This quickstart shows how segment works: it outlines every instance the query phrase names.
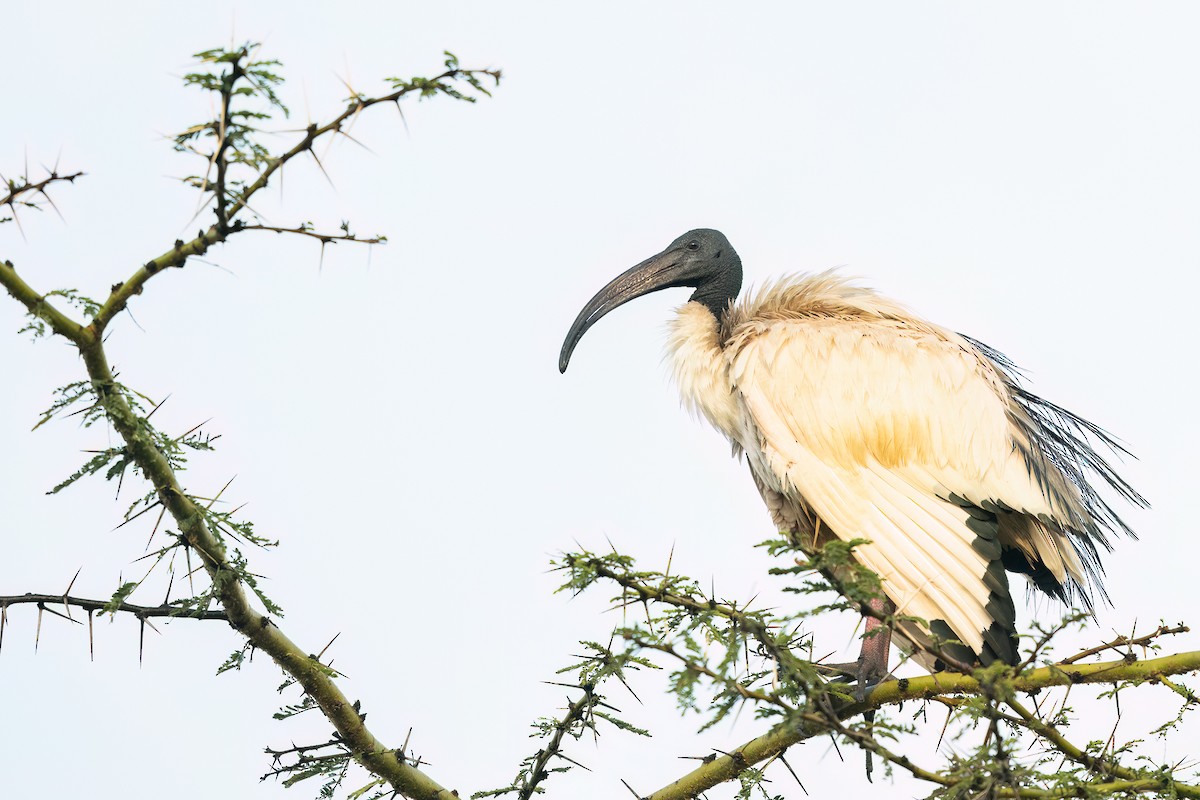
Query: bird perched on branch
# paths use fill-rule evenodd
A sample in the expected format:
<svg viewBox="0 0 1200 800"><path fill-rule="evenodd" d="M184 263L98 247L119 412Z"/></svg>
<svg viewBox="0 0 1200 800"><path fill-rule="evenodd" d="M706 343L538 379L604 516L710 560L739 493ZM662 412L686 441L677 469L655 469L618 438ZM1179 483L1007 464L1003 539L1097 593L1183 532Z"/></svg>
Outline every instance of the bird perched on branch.
<svg viewBox="0 0 1200 800"><path fill-rule="evenodd" d="M867 630L857 668L860 689L886 675L891 635L927 669L1019 661L1014 608L1007 572L1024 573L1036 588L1056 599L1090 605L1093 592L1105 597L1099 555L1116 532L1134 535L1089 481L1097 479L1134 506L1148 505L1092 447L1091 441L1124 452L1101 428L1023 389L1013 364L997 350L915 316L900 305L831 272L779 280L740 302L742 262L725 235L702 228L682 235L661 252L616 277L585 305L566 336L558 366L563 373L582 335L607 313L638 296L677 286L695 289L669 326L669 357L684 400L746 455L753 477L777 527L810 554L832 540L867 540L852 549L852 558L878 575L883 596L863 602Z"/></svg>

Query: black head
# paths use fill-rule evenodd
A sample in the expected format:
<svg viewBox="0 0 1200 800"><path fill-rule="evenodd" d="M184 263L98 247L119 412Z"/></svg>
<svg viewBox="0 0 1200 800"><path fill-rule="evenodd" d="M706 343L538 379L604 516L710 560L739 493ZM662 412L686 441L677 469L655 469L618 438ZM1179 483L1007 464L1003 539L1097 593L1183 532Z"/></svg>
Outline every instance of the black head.
<svg viewBox="0 0 1200 800"><path fill-rule="evenodd" d="M574 348L587 330L604 315L633 299L658 290L676 287L695 287L690 300L704 304L719 320L741 288L742 271L740 258L722 233L711 229L695 229L679 237L664 250L621 274L598 292L583 308L570 329L564 342L559 361L560 372L565 372Z"/></svg>

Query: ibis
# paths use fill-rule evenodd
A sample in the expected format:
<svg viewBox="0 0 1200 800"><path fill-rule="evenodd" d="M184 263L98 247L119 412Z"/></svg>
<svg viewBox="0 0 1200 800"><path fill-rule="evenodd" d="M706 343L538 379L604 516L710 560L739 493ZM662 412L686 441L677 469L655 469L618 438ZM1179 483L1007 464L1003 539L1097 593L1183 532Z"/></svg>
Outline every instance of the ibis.
<svg viewBox="0 0 1200 800"><path fill-rule="evenodd" d="M850 556L878 576L881 595L858 603L866 628L855 672L861 688L886 676L892 640L926 669L1019 661L1015 608L1008 573L1024 574L1035 589L1059 600L1091 607L1093 596L1104 594L1100 556L1116 533L1134 535L1098 489L1141 508L1148 505L1096 449L1124 452L1100 427L1027 391L1014 364L996 349L921 318L899 304L832 271L780 279L738 301L743 276L740 258L726 237L716 230L697 228L612 280L583 307L566 335L558 367L564 373L582 336L605 315L636 297L679 286L695 290L668 326L668 357L685 405L706 419L743 454L774 523L802 551L813 553L832 541L858 542Z"/></svg>

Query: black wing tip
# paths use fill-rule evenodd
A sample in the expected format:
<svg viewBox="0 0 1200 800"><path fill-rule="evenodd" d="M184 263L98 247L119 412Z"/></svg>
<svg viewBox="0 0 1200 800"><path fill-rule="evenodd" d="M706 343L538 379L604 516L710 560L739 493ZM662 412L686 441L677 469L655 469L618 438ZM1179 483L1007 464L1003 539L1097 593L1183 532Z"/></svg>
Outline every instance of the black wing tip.
<svg viewBox="0 0 1200 800"><path fill-rule="evenodd" d="M1079 513L1071 512L1071 520L1049 520L1050 526L1067 536L1084 565L1087 585L1072 578L1060 582L1047 575L1035 574L1032 568L1015 570L1029 575L1037 588L1068 604L1077 597L1091 609L1091 590L1106 601L1108 597L1102 583L1103 571L1099 560L1098 545L1111 552L1110 535L1122 534L1136 540L1136 534L1104 499L1096 487L1106 485L1115 495L1136 508L1149 509L1149 501L1124 480L1099 450L1106 449L1118 460L1135 457L1122 441L1102 427L1025 389L1022 385L1022 374L1012 360L999 351L971 337L963 337L996 367L1009 392L1014 407L1010 412L1010 420L1028 437L1028 446L1019 446L1031 475L1048 495L1059 493L1052 487L1049 473L1057 473L1078 491ZM1075 504L1060 496L1068 508Z"/></svg>
<svg viewBox="0 0 1200 800"><path fill-rule="evenodd" d="M993 622L988 629L982 631L984 643L982 651L979 655L979 661L983 666L987 666L996 661L1015 666L1021 663L1018 637L1015 631L1002 625L998 622Z"/></svg>

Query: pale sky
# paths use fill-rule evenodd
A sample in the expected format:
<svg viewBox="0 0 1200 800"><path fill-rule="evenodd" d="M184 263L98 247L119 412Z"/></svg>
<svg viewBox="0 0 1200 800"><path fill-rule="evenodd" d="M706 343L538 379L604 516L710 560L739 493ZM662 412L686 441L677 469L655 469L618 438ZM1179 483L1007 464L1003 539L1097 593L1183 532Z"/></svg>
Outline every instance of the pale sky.
<svg viewBox="0 0 1200 800"><path fill-rule="evenodd" d="M331 652L381 740L398 747L409 731L433 778L463 794L505 784L533 750L528 724L562 705L562 691L545 685L585 639L603 639L620 617L605 612L607 595L558 597L547 560L564 549L613 543L651 569L673 564L732 600L779 593L755 544L773 532L749 476L720 436L682 411L661 361L664 324L686 291L657 293L613 313L585 336L565 377L555 367L562 338L581 305L606 281L694 226L721 228L741 253L748 281L839 266L929 318L1000 348L1028 372L1032 389L1115 432L1138 457L1121 468L1155 510L1127 515L1142 540L1121 542L1106 561L1111 598L1087 641L1193 617L1196 424L1193 308L1200 286L1200 9L1190 3L689 3L325 3L221 2L184 7L161 3L10 3L0 7L5 53L0 172L9 177L44 163L89 174L53 196L66 222L49 211L0 228L0 253L39 289L76 288L95 297L194 229L195 196L173 179L198 170L163 137L207 117L210 99L179 85L195 51L251 38L284 62L293 129L341 110L345 87L381 93L383 76L437 73L448 48L467 66L502 67L506 78L492 101L413 103L364 115L354 133L372 152L341 142L322 157L334 187L310 163L291 170L257 205L276 225L315 224L389 235L386 248L333 247L321 263L315 242L244 235L181 271L158 276L113 327L108 351L126 383L166 403L155 420L176 433L203 421L222 439L183 476L191 491L211 494L236 474L227 496L282 546L250 561L287 613L283 630L314 653L340 632ZM213 675L241 639L219 623L171 622L150 633L140 669L134 619L100 623L92 664L85 630L47 617L34 655L35 610L11 608L0 661L0 795L16 797L311 797L318 787L256 783L269 766L262 748L318 740L329 728L317 716L274 722L280 672L262 656L240 674ZM94 479L53 498L43 494L112 437L67 420L29 432L55 388L84 374L64 343L20 338L21 307L0 297L0 449L5 455L0 594L62 591L81 566L73 593L104 598L123 575L141 577L145 526L112 531L135 493ZM614 688L610 699L656 736L646 741L611 732L568 751L593 769L550 781L550 797L619 798L622 778L647 795L684 773L710 748L730 749L763 731L750 714L695 737L700 720L674 714L660 672L634 684L645 705ZM788 755L812 797L914 796L929 790L901 779L892 790L867 787L857 753L844 764L819 740ZM820 628L830 646L855 648L850 617ZM1182 740L1156 746L1156 758L1187 752ZM166 583L153 583L137 600L159 602ZM782 770L775 790L803 796ZM935 763L932 740L911 755ZM1170 646L1196 650L1194 635Z"/></svg>

